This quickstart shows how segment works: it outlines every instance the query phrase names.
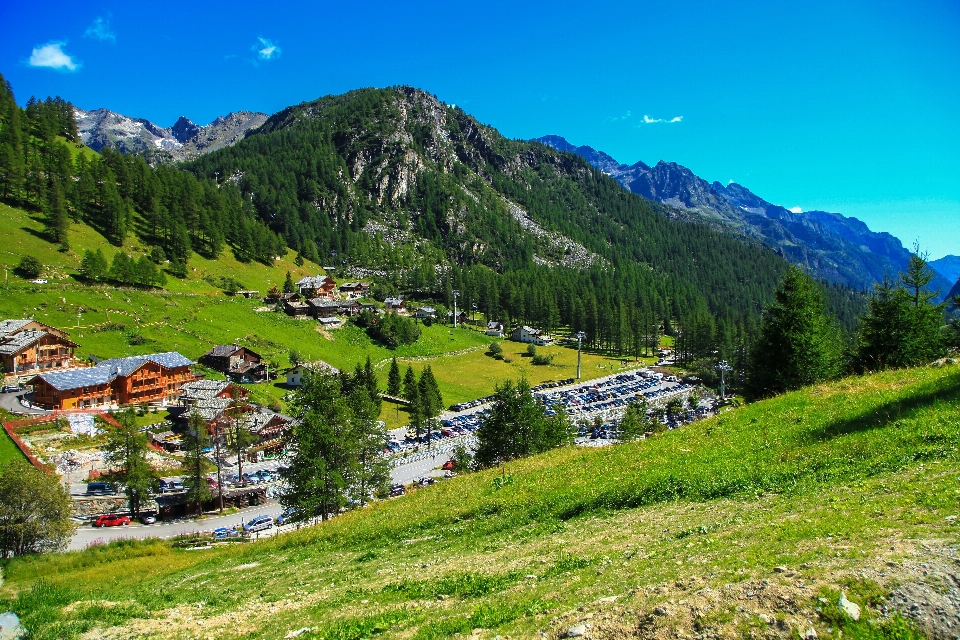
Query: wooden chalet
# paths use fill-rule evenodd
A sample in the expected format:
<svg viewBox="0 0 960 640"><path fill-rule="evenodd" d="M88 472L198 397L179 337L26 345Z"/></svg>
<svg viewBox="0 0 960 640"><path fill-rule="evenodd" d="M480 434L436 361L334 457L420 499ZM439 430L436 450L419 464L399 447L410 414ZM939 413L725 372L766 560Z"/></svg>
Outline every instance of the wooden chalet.
<svg viewBox="0 0 960 640"><path fill-rule="evenodd" d="M191 371L190 366L195 363L176 352L168 352L155 354L105 360L93 367L40 374L28 381L33 386L32 403L45 408L58 410L91 408L148 403L159 403L164 405L175 400L184 384L199 379Z"/></svg>
<svg viewBox="0 0 960 640"><path fill-rule="evenodd" d="M27 374L52 369L62 369L71 366L75 347L79 346L70 340L67 333L30 319L0 321L0 360L4 372L12 374Z"/></svg>
<svg viewBox="0 0 960 640"><path fill-rule="evenodd" d="M315 319L326 318L331 318L337 315L339 310L340 302L318 297L307 300L306 303L309 308L308 314Z"/></svg>
<svg viewBox="0 0 960 640"><path fill-rule="evenodd" d="M318 275L304 277L296 283L300 293L305 297L310 298L320 298L333 299L336 293L337 285L333 278L326 276Z"/></svg>
<svg viewBox="0 0 960 640"><path fill-rule="evenodd" d="M354 299L363 297L369 294L370 287L370 283L364 282L349 282L341 284L339 288L341 293L348 298Z"/></svg>
<svg viewBox="0 0 960 640"><path fill-rule="evenodd" d="M299 316L308 316L310 311L309 305L305 303L297 301L284 301L284 312L288 315L296 317Z"/></svg>
<svg viewBox="0 0 960 640"><path fill-rule="evenodd" d="M200 363L224 374L233 381L243 383L252 383L263 382L268 379L268 369L266 363L262 362L261 356L248 348L232 344L230 345L218 345L199 358Z"/></svg>

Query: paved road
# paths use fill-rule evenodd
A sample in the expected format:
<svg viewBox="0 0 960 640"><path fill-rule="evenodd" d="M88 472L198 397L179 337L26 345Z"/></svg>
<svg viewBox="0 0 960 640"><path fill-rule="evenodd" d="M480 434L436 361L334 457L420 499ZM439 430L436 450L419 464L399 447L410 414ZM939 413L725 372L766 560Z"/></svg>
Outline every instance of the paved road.
<svg viewBox="0 0 960 640"><path fill-rule="evenodd" d="M50 412L44 410L29 408L20 404L20 397L24 395L24 391L18 392L0 393L0 407L14 414L27 415L42 415Z"/></svg>
<svg viewBox="0 0 960 640"><path fill-rule="evenodd" d="M161 522L151 525L143 525L139 523L119 527L95 528L89 523L81 524L72 539L68 549L73 550L83 549L95 542L106 542L123 538L170 538L178 535L199 532L209 532L221 527L232 527L244 523L257 516L268 515L275 518L284 510L278 503L269 503L254 507L250 507L230 515L220 516L208 516L201 520L183 519L167 522ZM279 530L275 529L259 532L261 537L275 535ZM282 528L289 531L290 526Z"/></svg>

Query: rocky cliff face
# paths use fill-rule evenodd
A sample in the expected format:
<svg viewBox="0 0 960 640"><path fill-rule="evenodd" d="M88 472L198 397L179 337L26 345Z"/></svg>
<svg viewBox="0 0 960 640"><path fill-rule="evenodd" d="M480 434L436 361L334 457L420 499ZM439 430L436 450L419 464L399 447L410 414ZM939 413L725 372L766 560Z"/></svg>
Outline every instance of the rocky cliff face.
<svg viewBox="0 0 960 640"><path fill-rule="evenodd" d="M893 277L904 268L910 255L898 239L888 233L871 231L862 221L835 213L816 211L795 213L781 206L769 203L739 184L708 183L683 166L661 160L652 168L640 163L630 166L618 163L608 155L587 146L576 147L559 136L545 136L536 140L558 150L577 154L618 181L625 189L690 214L685 218L702 222L759 240L776 250L788 260L829 281L845 284L858 289L868 289L887 274ZM931 288L940 289L942 297L950 289L953 281L937 273Z"/></svg>
<svg viewBox="0 0 960 640"><path fill-rule="evenodd" d="M262 125L267 119L266 114L242 111L219 117L206 126L199 126L182 115L173 126L166 128L160 127L145 119L128 117L102 108L90 111L76 109L75 113L82 142L98 152L105 147L111 147L123 153L135 153L144 154L153 162L188 160L217 149L234 144L249 131Z"/></svg>

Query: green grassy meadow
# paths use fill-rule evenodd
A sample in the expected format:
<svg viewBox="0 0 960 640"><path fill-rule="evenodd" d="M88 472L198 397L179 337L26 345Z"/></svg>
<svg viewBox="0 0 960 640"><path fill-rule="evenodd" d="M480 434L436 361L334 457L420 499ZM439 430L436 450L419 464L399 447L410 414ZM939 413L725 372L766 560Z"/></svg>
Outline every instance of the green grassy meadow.
<svg viewBox="0 0 960 640"><path fill-rule="evenodd" d="M917 552L956 542L960 475L960 365L852 377L743 407L646 441L600 449L566 448L448 481L344 515L321 525L243 546L186 552L164 542L118 543L85 551L10 561L0 596L37 638L108 637L282 638L303 628L302 638L558 637L577 622L590 623L594 637L667 637L696 632L720 637L798 634L805 624L815 624L820 637L918 637L894 633L879 613L878 600L908 574L896 572ZM825 611L816 599L842 590L864 610L860 624Z"/></svg>

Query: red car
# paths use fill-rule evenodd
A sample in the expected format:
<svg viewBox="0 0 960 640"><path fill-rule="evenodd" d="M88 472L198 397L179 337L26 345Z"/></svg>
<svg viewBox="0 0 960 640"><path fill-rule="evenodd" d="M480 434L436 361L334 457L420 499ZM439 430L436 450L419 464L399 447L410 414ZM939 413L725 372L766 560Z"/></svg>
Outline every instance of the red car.
<svg viewBox="0 0 960 640"><path fill-rule="evenodd" d="M452 460L448 460L442 465L441 469L446 471L449 470L453 470L456 463Z"/></svg>
<svg viewBox="0 0 960 640"><path fill-rule="evenodd" d="M101 527L116 526L129 525L131 520L128 516L117 514L106 514L98 517L92 526L97 527Z"/></svg>

